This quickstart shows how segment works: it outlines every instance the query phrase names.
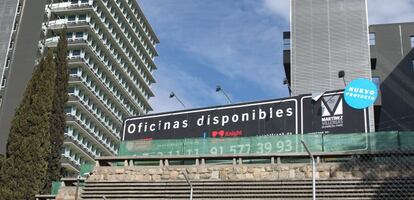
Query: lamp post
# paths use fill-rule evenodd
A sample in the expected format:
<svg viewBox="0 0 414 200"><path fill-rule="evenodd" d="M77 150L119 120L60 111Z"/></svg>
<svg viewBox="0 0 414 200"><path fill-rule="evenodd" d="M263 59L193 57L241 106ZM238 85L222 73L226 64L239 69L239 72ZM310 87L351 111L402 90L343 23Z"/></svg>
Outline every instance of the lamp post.
<svg viewBox="0 0 414 200"><path fill-rule="evenodd" d="M190 187L190 198L188 199L192 200L193 198L193 187L191 182L188 176L188 174L187 169L183 172L181 173L183 174L185 179L187 183Z"/></svg>
<svg viewBox="0 0 414 200"><path fill-rule="evenodd" d="M304 147L311 159L312 163L312 200L316 200L316 181L315 177L316 165L315 160L313 155L309 150L306 144L302 139L301 142L302 143Z"/></svg>
<svg viewBox="0 0 414 200"><path fill-rule="evenodd" d="M346 87L345 75L345 71L344 70L340 70L338 73L338 78L342 78L343 80L344 86Z"/></svg>
<svg viewBox="0 0 414 200"><path fill-rule="evenodd" d="M216 92L220 92L221 91L227 99L230 105L232 103L231 99L229 97L225 92L220 85L217 85L216 90Z"/></svg>
<svg viewBox="0 0 414 200"><path fill-rule="evenodd" d="M287 85L287 86L289 90L290 95L292 93L290 85L288 80L287 79L286 77L283 81L283 85Z"/></svg>
<svg viewBox="0 0 414 200"><path fill-rule="evenodd" d="M79 174L77 177L76 189L75 194L75 200L79 199L78 198L78 194L80 181L81 178Z"/></svg>
<svg viewBox="0 0 414 200"><path fill-rule="evenodd" d="M184 104L178 97L174 92L171 92L169 96L169 98L174 98L175 97L180 104L185 108L187 107L184 105Z"/></svg>

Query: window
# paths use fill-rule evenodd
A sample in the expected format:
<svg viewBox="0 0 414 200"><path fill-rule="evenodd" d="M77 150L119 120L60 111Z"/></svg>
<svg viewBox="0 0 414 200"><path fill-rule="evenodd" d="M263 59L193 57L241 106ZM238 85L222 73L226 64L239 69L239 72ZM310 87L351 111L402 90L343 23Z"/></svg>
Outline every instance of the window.
<svg viewBox="0 0 414 200"><path fill-rule="evenodd" d="M82 38L83 36L83 32L76 32L76 36L74 37L78 38Z"/></svg>
<svg viewBox="0 0 414 200"><path fill-rule="evenodd" d="M7 79L5 78L7 77L3 77L2 84L1 82L1 87L5 87Z"/></svg>
<svg viewBox="0 0 414 200"><path fill-rule="evenodd" d="M412 70L414 73L414 60L412 60Z"/></svg>
<svg viewBox="0 0 414 200"><path fill-rule="evenodd" d="M78 0L71 0L71 4L77 4L78 2Z"/></svg>
<svg viewBox="0 0 414 200"><path fill-rule="evenodd" d="M86 20L86 14L82 14L84 15L79 15L78 19L81 20Z"/></svg>
<svg viewBox="0 0 414 200"><path fill-rule="evenodd" d="M72 109L72 107L66 107L65 109L65 113L71 113Z"/></svg>
<svg viewBox="0 0 414 200"><path fill-rule="evenodd" d="M68 89L68 93L74 93L75 90L74 87L69 87Z"/></svg>
<svg viewBox="0 0 414 200"><path fill-rule="evenodd" d="M414 49L414 36L411 36L410 39L412 49L413 47Z"/></svg>
<svg viewBox="0 0 414 200"><path fill-rule="evenodd" d="M68 21L75 21L76 20L76 16L74 15L70 15L72 16L68 16Z"/></svg>
<svg viewBox="0 0 414 200"><path fill-rule="evenodd" d="M283 41L283 50L290 50L291 40L290 38L284 38Z"/></svg>
<svg viewBox="0 0 414 200"><path fill-rule="evenodd" d="M17 30L18 25L18 21L17 21L14 23L13 30Z"/></svg>
<svg viewBox="0 0 414 200"><path fill-rule="evenodd" d="M379 76L374 76L373 75L372 80L379 90L381 82L381 81Z"/></svg>
<svg viewBox="0 0 414 200"><path fill-rule="evenodd" d="M72 55L73 56L80 56L81 51L79 50L73 50Z"/></svg>
<svg viewBox="0 0 414 200"><path fill-rule="evenodd" d="M67 34L66 32L66 36L68 39L72 39L72 35L73 33L72 32L68 32Z"/></svg>
<svg viewBox="0 0 414 200"><path fill-rule="evenodd" d="M10 62L11 62L10 58L7 58L5 67L8 68L10 66Z"/></svg>
<svg viewBox="0 0 414 200"><path fill-rule="evenodd" d="M17 9L17 13L18 15L21 11L22 6L20 2Z"/></svg>
<svg viewBox="0 0 414 200"><path fill-rule="evenodd" d="M375 33L369 33L369 44L372 46L376 44L376 37Z"/></svg>
<svg viewBox="0 0 414 200"><path fill-rule="evenodd" d="M14 44L14 40L11 40L9 45L9 49L12 49Z"/></svg>
<svg viewBox="0 0 414 200"><path fill-rule="evenodd" d="M88 3L88 0L81 0L81 3Z"/></svg>

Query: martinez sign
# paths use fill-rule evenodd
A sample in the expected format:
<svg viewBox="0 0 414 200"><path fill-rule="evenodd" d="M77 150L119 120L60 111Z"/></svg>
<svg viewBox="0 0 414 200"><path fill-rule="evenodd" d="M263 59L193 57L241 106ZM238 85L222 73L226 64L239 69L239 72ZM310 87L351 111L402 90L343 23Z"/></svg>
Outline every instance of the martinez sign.
<svg viewBox="0 0 414 200"><path fill-rule="evenodd" d="M216 138L222 137L288 135L304 133L328 133L351 132L366 132L366 110L359 110L353 109L342 103L343 96L342 92L336 91L324 95L317 102L313 101L310 95L305 95L282 99L238 104L206 108L165 113L134 117L124 120L122 140L156 139L174 139L208 137Z"/></svg>

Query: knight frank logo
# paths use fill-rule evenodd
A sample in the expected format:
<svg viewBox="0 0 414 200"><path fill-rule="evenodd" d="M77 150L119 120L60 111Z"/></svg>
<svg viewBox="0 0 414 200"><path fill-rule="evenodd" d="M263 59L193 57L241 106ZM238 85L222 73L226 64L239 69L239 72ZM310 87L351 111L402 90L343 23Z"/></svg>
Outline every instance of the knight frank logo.
<svg viewBox="0 0 414 200"><path fill-rule="evenodd" d="M342 127L343 125L343 99L342 95L335 95L331 96L324 96L321 101L321 109L322 117L321 115L322 128L327 128Z"/></svg>

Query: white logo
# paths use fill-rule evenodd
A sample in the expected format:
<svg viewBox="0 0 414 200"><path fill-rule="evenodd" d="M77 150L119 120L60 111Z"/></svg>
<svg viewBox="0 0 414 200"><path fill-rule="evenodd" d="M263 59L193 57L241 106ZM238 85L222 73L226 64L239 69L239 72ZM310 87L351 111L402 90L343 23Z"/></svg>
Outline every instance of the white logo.
<svg viewBox="0 0 414 200"><path fill-rule="evenodd" d="M343 125L343 99L341 95L335 95L331 96L324 96L321 101L321 111L322 113L321 118L322 128L327 128L342 127Z"/></svg>
<svg viewBox="0 0 414 200"><path fill-rule="evenodd" d="M343 115L343 102L342 97L341 99L339 95L334 95L336 96L327 96L323 97L321 103L322 113L322 117L334 116L339 115Z"/></svg>

